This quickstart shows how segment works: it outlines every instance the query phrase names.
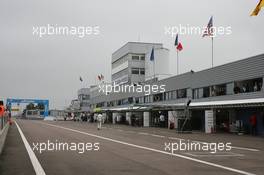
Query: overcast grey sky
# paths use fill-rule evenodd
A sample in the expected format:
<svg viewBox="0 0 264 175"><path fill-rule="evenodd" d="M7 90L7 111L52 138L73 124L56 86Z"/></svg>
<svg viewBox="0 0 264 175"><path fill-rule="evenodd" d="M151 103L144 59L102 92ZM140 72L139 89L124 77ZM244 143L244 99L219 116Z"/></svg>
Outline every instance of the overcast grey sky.
<svg viewBox="0 0 264 175"><path fill-rule="evenodd" d="M32 0L0 0L0 58L1 62L0 73L0 98L14 97L21 98L45 98L50 99L51 108L60 108L70 103L71 99L76 98L78 89L93 84L97 75L102 73L109 82L110 80L110 68L111 54L128 41L138 41L139 37L141 42L156 42L163 43L166 48L170 49L170 54L172 61L176 56L173 38L165 34L164 26L188 25L201 26L207 25L209 18L214 15L214 26L232 26L232 35L215 37L215 66L263 53L264 49L263 39L264 23L264 10L256 17L248 16L257 4L258 0L201 0L197 1L175 0L87 0L44 0L40 1ZM184 48L180 55L181 74L192 69L196 71L209 68L211 64L210 49L211 45L210 38L203 38L199 35L185 35L179 37ZM62 26L100 26L100 34L96 36L88 36L81 38L70 36L48 36L40 38L32 34L32 26L44 26L48 24ZM80 84L79 75L83 76L84 82ZM174 73L176 65L171 64Z"/></svg>

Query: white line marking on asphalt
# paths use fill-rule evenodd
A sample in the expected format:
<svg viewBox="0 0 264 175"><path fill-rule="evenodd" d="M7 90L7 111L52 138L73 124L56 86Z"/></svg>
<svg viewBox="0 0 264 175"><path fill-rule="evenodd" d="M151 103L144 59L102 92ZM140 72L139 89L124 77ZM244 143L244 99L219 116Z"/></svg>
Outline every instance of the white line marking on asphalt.
<svg viewBox="0 0 264 175"><path fill-rule="evenodd" d="M147 147L129 143L122 141L117 140L106 137L100 136L93 134L77 130L61 126L40 122L43 124L50 126L59 128L70 131L86 135L101 139L125 145L150 151L160 153L167 155L169 155L185 159L200 163L215 167L238 173L246 175L255 175L255 174L241 170L236 169L213 163L205 161L199 159L193 158L179 154L173 154L168 152L155 149Z"/></svg>
<svg viewBox="0 0 264 175"><path fill-rule="evenodd" d="M235 149L244 150L256 152L260 151L260 150L252 148L247 148L234 146L230 146Z"/></svg>
<svg viewBox="0 0 264 175"><path fill-rule="evenodd" d="M184 154L190 155L196 157L240 157L245 155L241 154L235 153L230 152L226 154L209 153L199 152L197 153L204 153L202 154L198 154L195 152L193 153L186 153Z"/></svg>
<svg viewBox="0 0 264 175"><path fill-rule="evenodd" d="M253 148L248 148L236 146L230 146L234 149L244 150L247 151L251 151L255 152L260 151L260 150ZM176 140L190 140L192 142L202 143L207 144L211 142L205 142L193 140L188 139L184 139L176 137L168 137L169 139ZM153 134L149 134L152 135L153 137Z"/></svg>
<svg viewBox="0 0 264 175"><path fill-rule="evenodd" d="M37 158L35 154L31 148L28 142L21 129L15 120L15 123L17 127L19 132L24 144L30 158L32 164L35 171L36 175L46 175L46 174L40 163Z"/></svg>
<svg viewBox="0 0 264 175"><path fill-rule="evenodd" d="M248 148L235 146L231 146L231 148L241 150L243 150L255 152L260 151L260 150L252 148ZM176 140L190 140L192 142L200 143L207 144L211 142L209 142L197 141L188 139L184 139L175 137L168 137L169 139Z"/></svg>
<svg viewBox="0 0 264 175"><path fill-rule="evenodd" d="M235 149L244 150L251 151L255 152L260 151L260 150L252 148L239 147L235 146L231 146L231 148ZM209 142L195 141L193 140L192 142L200 143L207 144L211 142Z"/></svg>
<svg viewBox="0 0 264 175"><path fill-rule="evenodd" d="M244 150L249 151L256 152L260 151L260 150L252 148L248 148L235 146L231 146L232 149ZM174 137L168 137L169 139L176 140L191 140L189 141L194 142L206 144L211 143L209 142L197 141L193 140L180 138ZM138 134L145 135L150 135L156 137L164 138L166 136L164 136L153 134L143 132L139 132ZM125 132L132 133L136 133L133 131L127 131ZM119 130L117 131L125 131L123 130L117 129ZM108 128L111 129L113 128ZM163 133L165 133L164 131Z"/></svg>
<svg viewBox="0 0 264 175"><path fill-rule="evenodd" d="M138 132L138 134L143 135L150 135L148 133L142 132Z"/></svg>
<svg viewBox="0 0 264 175"><path fill-rule="evenodd" d="M165 136L153 134L150 135L154 137L164 138Z"/></svg>

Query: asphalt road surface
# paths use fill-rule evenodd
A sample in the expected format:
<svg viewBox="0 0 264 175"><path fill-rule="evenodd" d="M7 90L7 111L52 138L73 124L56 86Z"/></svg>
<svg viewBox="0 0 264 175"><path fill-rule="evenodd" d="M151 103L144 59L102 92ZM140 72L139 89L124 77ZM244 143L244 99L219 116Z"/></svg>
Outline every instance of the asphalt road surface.
<svg viewBox="0 0 264 175"><path fill-rule="evenodd" d="M213 134L207 135L202 133L184 134L178 134L174 131L158 128L142 128L118 125L103 125L102 130L97 130L96 125L87 123L67 121L48 121L17 120L10 129L7 138L6 144L0 159L0 174L24 174L28 175L33 174L63 175L72 174L118 175L140 174L145 175L173 175L177 174L184 175L196 174L200 175L225 174L263 174L264 170L264 139L262 138L247 136L240 136L225 134ZM180 150L175 148L181 143L221 143L225 144L231 142L232 149L214 152L212 150Z"/></svg>

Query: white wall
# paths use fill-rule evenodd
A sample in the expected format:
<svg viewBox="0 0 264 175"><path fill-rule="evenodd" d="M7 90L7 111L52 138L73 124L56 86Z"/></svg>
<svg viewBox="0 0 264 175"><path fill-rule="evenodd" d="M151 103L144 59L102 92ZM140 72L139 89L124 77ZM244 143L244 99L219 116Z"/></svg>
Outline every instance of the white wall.
<svg viewBox="0 0 264 175"><path fill-rule="evenodd" d="M145 127L149 127L150 121L150 112L143 112L143 126Z"/></svg>
<svg viewBox="0 0 264 175"><path fill-rule="evenodd" d="M158 77L159 80L166 78L168 78L171 74L170 67L169 54L169 50L164 48L157 48L155 49L154 50L154 61L150 61L150 59L151 51L146 54L145 61L145 80L148 80L154 78L154 64L155 66L155 77Z"/></svg>

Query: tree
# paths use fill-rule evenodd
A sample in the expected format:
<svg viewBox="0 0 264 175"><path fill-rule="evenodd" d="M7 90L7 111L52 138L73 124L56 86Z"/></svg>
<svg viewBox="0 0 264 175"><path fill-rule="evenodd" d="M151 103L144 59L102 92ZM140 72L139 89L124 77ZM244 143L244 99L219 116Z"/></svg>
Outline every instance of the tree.
<svg viewBox="0 0 264 175"><path fill-rule="evenodd" d="M29 103L26 107L27 110L34 110L35 109L35 105L33 103Z"/></svg>
<svg viewBox="0 0 264 175"><path fill-rule="evenodd" d="M45 109L45 105L42 103L38 103L37 106L35 106L36 109L43 110Z"/></svg>
<svg viewBox="0 0 264 175"><path fill-rule="evenodd" d="M36 105L33 104L35 103L29 103L26 107L27 110L44 110L45 109L45 105L43 103L39 103Z"/></svg>

